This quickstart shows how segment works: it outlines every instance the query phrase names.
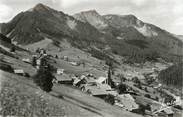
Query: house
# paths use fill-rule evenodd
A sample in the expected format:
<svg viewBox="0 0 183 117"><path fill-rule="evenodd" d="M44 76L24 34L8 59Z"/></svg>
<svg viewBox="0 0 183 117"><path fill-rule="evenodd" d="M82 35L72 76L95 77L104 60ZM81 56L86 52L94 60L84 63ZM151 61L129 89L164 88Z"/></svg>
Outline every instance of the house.
<svg viewBox="0 0 183 117"><path fill-rule="evenodd" d="M69 62L70 64L74 66L78 66L79 64L76 62Z"/></svg>
<svg viewBox="0 0 183 117"><path fill-rule="evenodd" d="M174 113L170 107L168 108L162 109L162 110L157 112L157 115L163 117L173 117Z"/></svg>
<svg viewBox="0 0 183 117"><path fill-rule="evenodd" d="M118 77L114 77L113 79L112 77L112 82L114 82L114 85L117 86L121 83L122 80Z"/></svg>
<svg viewBox="0 0 183 117"><path fill-rule="evenodd" d="M41 65L41 60L39 59L37 59L36 62L37 65Z"/></svg>
<svg viewBox="0 0 183 117"><path fill-rule="evenodd" d="M74 86L81 87L82 84L87 84L88 80L87 82L86 77L82 77L78 78L75 78L73 84Z"/></svg>
<svg viewBox="0 0 183 117"><path fill-rule="evenodd" d="M57 74L60 75L64 73L64 69L57 69Z"/></svg>
<svg viewBox="0 0 183 117"><path fill-rule="evenodd" d="M15 69L14 72L16 74L23 76L25 75L25 73L23 69Z"/></svg>
<svg viewBox="0 0 183 117"><path fill-rule="evenodd" d="M121 94L123 95L118 95L116 98L115 105L125 109L126 110L131 111L135 109L138 109L139 107L138 103L137 105L134 98L129 94Z"/></svg>
<svg viewBox="0 0 183 117"><path fill-rule="evenodd" d="M165 117L173 117L174 112L172 110L171 106L167 106L166 104L162 103L159 103L151 105L151 109L153 113L152 112L153 115L157 114L158 116Z"/></svg>
<svg viewBox="0 0 183 117"><path fill-rule="evenodd" d="M103 84L107 84L107 77L101 77L103 76L99 77L96 81L96 83Z"/></svg>
<svg viewBox="0 0 183 117"><path fill-rule="evenodd" d="M162 85L160 82L158 85L153 87L153 88L157 89L161 87Z"/></svg>
<svg viewBox="0 0 183 117"><path fill-rule="evenodd" d="M40 49L40 54L43 54L41 55L46 54L46 50L42 49Z"/></svg>
<svg viewBox="0 0 183 117"><path fill-rule="evenodd" d="M37 64L36 69L40 69L40 65L39 67Z"/></svg>
<svg viewBox="0 0 183 117"><path fill-rule="evenodd" d="M63 84L72 85L74 80L72 78L65 74L59 75L56 74L55 77L57 81L59 84Z"/></svg>
<svg viewBox="0 0 183 117"><path fill-rule="evenodd" d="M68 56L63 56L63 60L68 61Z"/></svg>
<svg viewBox="0 0 183 117"><path fill-rule="evenodd" d="M171 108L168 108L162 111L162 112L166 114L167 117L173 117L174 112L173 112Z"/></svg>
<svg viewBox="0 0 183 117"><path fill-rule="evenodd" d="M118 94L119 93L115 90L111 89L112 90L107 90L107 93L116 97Z"/></svg>
<svg viewBox="0 0 183 117"><path fill-rule="evenodd" d="M97 97L102 98L102 99L108 95L107 91L106 91L102 89L100 89L95 86L86 86L85 89L86 87L85 92L86 92L91 95Z"/></svg>
<svg viewBox="0 0 183 117"><path fill-rule="evenodd" d="M95 82L92 83L87 84L83 85L82 84L81 90L86 92L91 95L96 97L103 98L109 94L108 90L109 92L111 89L111 87L109 85L105 84L98 84Z"/></svg>
<svg viewBox="0 0 183 117"><path fill-rule="evenodd" d="M30 59L26 58L28 59L24 58L23 57L22 61L27 63L31 63Z"/></svg>

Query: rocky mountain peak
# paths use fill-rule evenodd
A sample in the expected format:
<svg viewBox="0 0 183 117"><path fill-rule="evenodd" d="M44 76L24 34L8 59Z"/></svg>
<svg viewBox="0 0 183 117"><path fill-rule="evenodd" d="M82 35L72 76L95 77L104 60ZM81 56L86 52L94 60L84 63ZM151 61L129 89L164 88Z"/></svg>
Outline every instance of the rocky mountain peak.
<svg viewBox="0 0 183 117"><path fill-rule="evenodd" d="M79 20L83 22L87 22L94 26L96 28L100 30L101 29L103 29L107 27L108 25L105 19L95 10L87 10L89 11L85 11L75 14L74 17L78 20Z"/></svg>
<svg viewBox="0 0 183 117"><path fill-rule="evenodd" d="M99 14L95 9L91 9L93 10L83 11L82 10L81 14L88 14L99 15Z"/></svg>
<svg viewBox="0 0 183 117"><path fill-rule="evenodd" d="M29 10L30 11L46 11L52 9L47 6L41 3L38 3L38 4L34 6L34 7Z"/></svg>

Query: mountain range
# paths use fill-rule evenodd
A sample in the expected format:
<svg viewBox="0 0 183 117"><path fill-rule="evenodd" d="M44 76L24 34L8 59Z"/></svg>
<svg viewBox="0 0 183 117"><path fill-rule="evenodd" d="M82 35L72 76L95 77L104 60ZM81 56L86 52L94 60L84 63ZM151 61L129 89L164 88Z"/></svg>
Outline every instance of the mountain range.
<svg viewBox="0 0 183 117"><path fill-rule="evenodd" d="M11 39L12 43L25 46L38 42L47 38L51 39L55 43L57 43L56 47L65 40L73 46L91 53L98 57L100 57L104 60L103 55L106 54L107 56L116 54L125 57L129 60L137 62L140 62L148 60L154 60L157 58L162 58L168 61L176 61L181 59L183 55L183 42L178 38L172 34L154 25L147 23L143 22L133 15L117 15L111 14L105 15L101 15L94 10L85 11L75 14L72 16L64 13L60 11L55 10L45 5L41 4L37 4L36 6L24 12L20 13L16 16L8 23L2 23L0 26L0 32L4 35Z"/></svg>

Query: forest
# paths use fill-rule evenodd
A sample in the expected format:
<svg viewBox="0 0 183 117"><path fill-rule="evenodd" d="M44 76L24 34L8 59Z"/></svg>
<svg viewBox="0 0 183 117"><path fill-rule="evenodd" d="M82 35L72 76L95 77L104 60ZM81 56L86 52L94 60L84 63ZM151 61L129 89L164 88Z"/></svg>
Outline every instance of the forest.
<svg viewBox="0 0 183 117"><path fill-rule="evenodd" d="M177 88L182 88L183 86L183 62L176 64L172 66L171 66L168 68L160 72L159 76L158 77L158 78L160 81L168 86L175 86Z"/></svg>

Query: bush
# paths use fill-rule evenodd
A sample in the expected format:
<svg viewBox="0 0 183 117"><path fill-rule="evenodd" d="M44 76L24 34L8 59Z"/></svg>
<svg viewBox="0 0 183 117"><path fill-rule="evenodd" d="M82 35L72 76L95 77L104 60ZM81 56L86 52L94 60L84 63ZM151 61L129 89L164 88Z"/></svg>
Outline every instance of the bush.
<svg viewBox="0 0 183 117"><path fill-rule="evenodd" d="M30 77L29 73L25 73L24 76L29 78Z"/></svg>
<svg viewBox="0 0 183 117"><path fill-rule="evenodd" d="M43 90L47 92L50 92L52 89L53 84L52 81L54 78L54 77L50 71L50 70L44 67L42 67L38 70L37 74L33 77L34 82Z"/></svg>
<svg viewBox="0 0 183 117"><path fill-rule="evenodd" d="M138 109L132 110L132 112L140 114L145 115L146 106L144 105L142 105L140 104Z"/></svg>
<svg viewBox="0 0 183 117"><path fill-rule="evenodd" d="M15 46L12 46L10 50L10 52L15 52Z"/></svg>
<svg viewBox="0 0 183 117"><path fill-rule="evenodd" d="M148 90L146 86L144 90L146 91L144 92L148 92Z"/></svg>
<svg viewBox="0 0 183 117"><path fill-rule="evenodd" d="M104 102L110 103L108 104L114 105L115 101L115 97L112 95L110 94L106 96L104 100L106 101Z"/></svg>
<svg viewBox="0 0 183 117"><path fill-rule="evenodd" d="M119 94L125 93L127 89L127 86L126 85L121 83L121 85L120 83L117 87L117 90Z"/></svg>
<svg viewBox="0 0 183 117"><path fill-rule="evenodd" d="M152 97L148 94L143 95L148 98L150 98Z"/></svg>
<svg viewBox="0 0 183 117"><path fill-rule="evenodd" d="M139 77L133 77L132 80L134 83L139 84L141 83L139 79L137 78Z"/></svg>
<svg viewBox="0 0 183 117"><path fill-rule="evenodd" d="M9 65L2 63L0 63L0 69L4 71L12 73L13 72L13 68Z"/></svg>

